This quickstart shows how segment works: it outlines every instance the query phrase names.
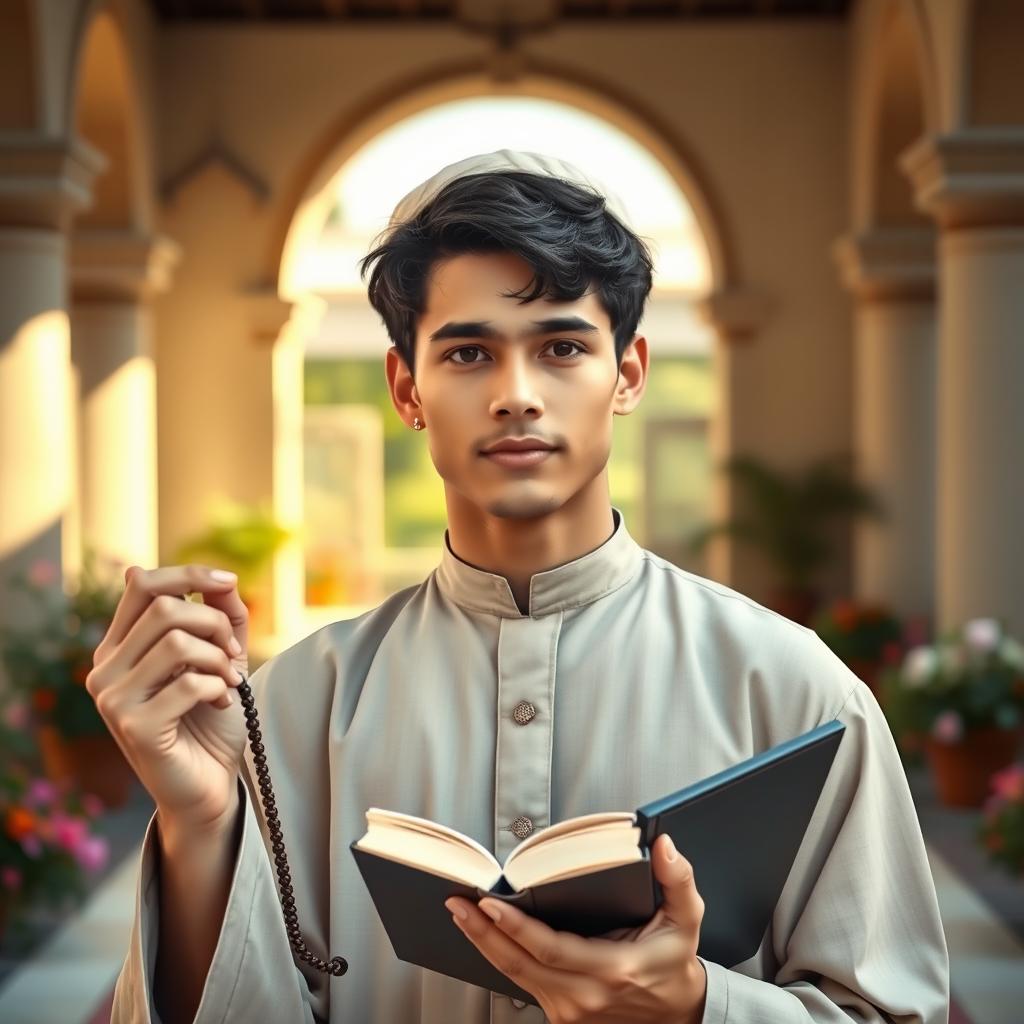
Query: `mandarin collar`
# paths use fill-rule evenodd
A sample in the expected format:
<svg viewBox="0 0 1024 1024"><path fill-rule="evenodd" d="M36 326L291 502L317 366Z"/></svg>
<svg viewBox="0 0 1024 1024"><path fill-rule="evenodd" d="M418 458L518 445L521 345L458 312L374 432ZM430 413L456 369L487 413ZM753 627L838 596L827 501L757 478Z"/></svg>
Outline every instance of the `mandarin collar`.
<svg viewBox="0 0 1024 1024"><path fill-rule="evenodd" d="M537 618L559 611L588 604L618 589L636 575L642 560L642 549L628 532L621 511L613 506L614 532L600 547L570 562L533 575L530 584L528 613L523 613L517 605L507 579L503 576L475 567L459 558L452 550L446 528L440 564L435 570L435 578L442 593L454 603L466 609L507 618Z"/></svg>

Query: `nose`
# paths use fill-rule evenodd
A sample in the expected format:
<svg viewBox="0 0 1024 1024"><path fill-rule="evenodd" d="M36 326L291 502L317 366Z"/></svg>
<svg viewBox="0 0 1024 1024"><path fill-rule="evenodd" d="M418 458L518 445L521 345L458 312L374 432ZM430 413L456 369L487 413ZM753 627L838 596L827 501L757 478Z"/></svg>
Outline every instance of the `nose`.
<svg viewBox="0 0 1024 1024"><path fill-rule="evenodd" d="M543 400L537 388L535 377L530 371L528 364L529 357L518 354L512 354L502 361L502 365L492 376L494 390L490 406L491 415L497 418L507 417L540 416L544 410Z"/></svg>

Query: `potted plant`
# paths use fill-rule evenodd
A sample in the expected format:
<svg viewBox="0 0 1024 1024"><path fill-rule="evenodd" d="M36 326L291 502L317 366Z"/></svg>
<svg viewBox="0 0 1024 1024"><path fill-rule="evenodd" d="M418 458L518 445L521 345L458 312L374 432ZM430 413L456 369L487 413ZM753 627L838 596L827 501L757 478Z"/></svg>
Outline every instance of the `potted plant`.
<svg viewBox="0 0 1024 1024"><path fill-rule="evenodd" d="M136 776L112 736L85 685L95 650L109 626L124 585L117 582L123 562L102 558L92 549L85 550L80 578L66 590L58 566L43 559L10 578L10 591L23 594L32 611L32 622L28 627L0 629L0 652L15 696L21 696L31 713L28 728L35 733L45 773L52 781L73 780L85 790L101 798L107 806L116 807L125 804Z"/></svg>
<svg viewBox="0 0 1024 1024"><path fill-rule="evenodd" d="M990 861L1002 865L1017 877L1024 878L1024 761L1018 761L995 773L990 780L990 796L985 800L983 818L975 834L988 853Z"/></svg>
<svg viewBox="0 0 1024 1024"><path fill-rule="evenodd" d="M269 632L272 626L266 595L266 577L275 553L292 537L292 533L277 522L266 505L223 502L212 514L210 525L203 531L186 539L178 548L174 558L179 562L200 561L233 571L238 577L239 593L249 612L250 629L255 632Z"/></svg>
<svg viewBox="0 0 1024 1024"><path fill-rule="evenodd" d="M899 663L904 655L904 629L899 619L881 605L873 603L859 603L846 598L831 603L813 618L813 628L832 651L860 678L867 684L876 698L880 698L879 674L884 666Z"/></svg>
<svg viewBox="0 0 1024 1024"><path fill-rule="evenodd" d="M1024 732L1024 645L1006 633L1002 621L991 618L977 618L943 634L936 643L917 646L908 651L901 665L882 674L883 707L893 733L907 746L907 736L917 740L928 761L940 800L949 807L979 807L985 801L991 775L1012 762Z"/></svg>
<svg viewBox="0 0 1024 1024"><path fill-rule="evenodd" d="M0 763L0 937L9 929L16 945L28 939L28 912L42 904L58 910L78 904L87 893L86 878L102 870L110 856L107 839L94 833L91 826L103 811L103 802L93 794L85 793L67 781L58 784L37 774L18 759L8 759ZM15 731L6 721L0 727L3 751L9 752L7 741Z"/></svg>
<svg viewBox="0 0 1024 1024"><path fill-rule="evenodd" d="M769 602L774 609L806 626L819 602L817 575L834 556L834 540L829 534L836 524L864 514L881 515L881 507L874 494L851 478L851 456L843 455L823 459L792 477L751 456L735 455L720 467L734 479L741 490L740 514L727 521L701 526L688 540L691 550L698 554L716 535L729 535L762 551L776 571L779 582Z"/></svg>

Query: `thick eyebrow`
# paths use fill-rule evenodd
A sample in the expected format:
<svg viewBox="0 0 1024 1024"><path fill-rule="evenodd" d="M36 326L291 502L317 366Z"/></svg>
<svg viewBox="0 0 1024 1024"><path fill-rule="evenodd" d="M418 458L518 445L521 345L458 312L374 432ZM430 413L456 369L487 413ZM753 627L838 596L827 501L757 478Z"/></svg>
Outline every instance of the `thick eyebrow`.
<svg viewBox="0 0 1024 1024"><path fill-rule="evenodd" d="M430 342L456 339L474 339L483 338L495 340L504 337L489 321L466 321L462 322L449 322L430 334ZM535 336L552 333L567 332L598 333L598 327L578 316L550 318L531 322L533 327L523 332L524 336Z"/></svg>

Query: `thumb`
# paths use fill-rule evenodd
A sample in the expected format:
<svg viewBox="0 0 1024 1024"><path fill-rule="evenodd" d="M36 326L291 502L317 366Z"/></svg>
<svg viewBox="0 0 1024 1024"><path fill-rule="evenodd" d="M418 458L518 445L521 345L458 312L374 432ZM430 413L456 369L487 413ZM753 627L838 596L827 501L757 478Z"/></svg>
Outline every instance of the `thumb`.
<svg viewBox="0 0 1024 1024"><path fill-rule="evenodd" d="M656 879L663 888L664 901L660 909L666 917L679 927L687 931L698 931L703 914L704 904L696 887L693 869L689 861L679 853L668 833L663 833L656 842L653 866Z"/></svg>

